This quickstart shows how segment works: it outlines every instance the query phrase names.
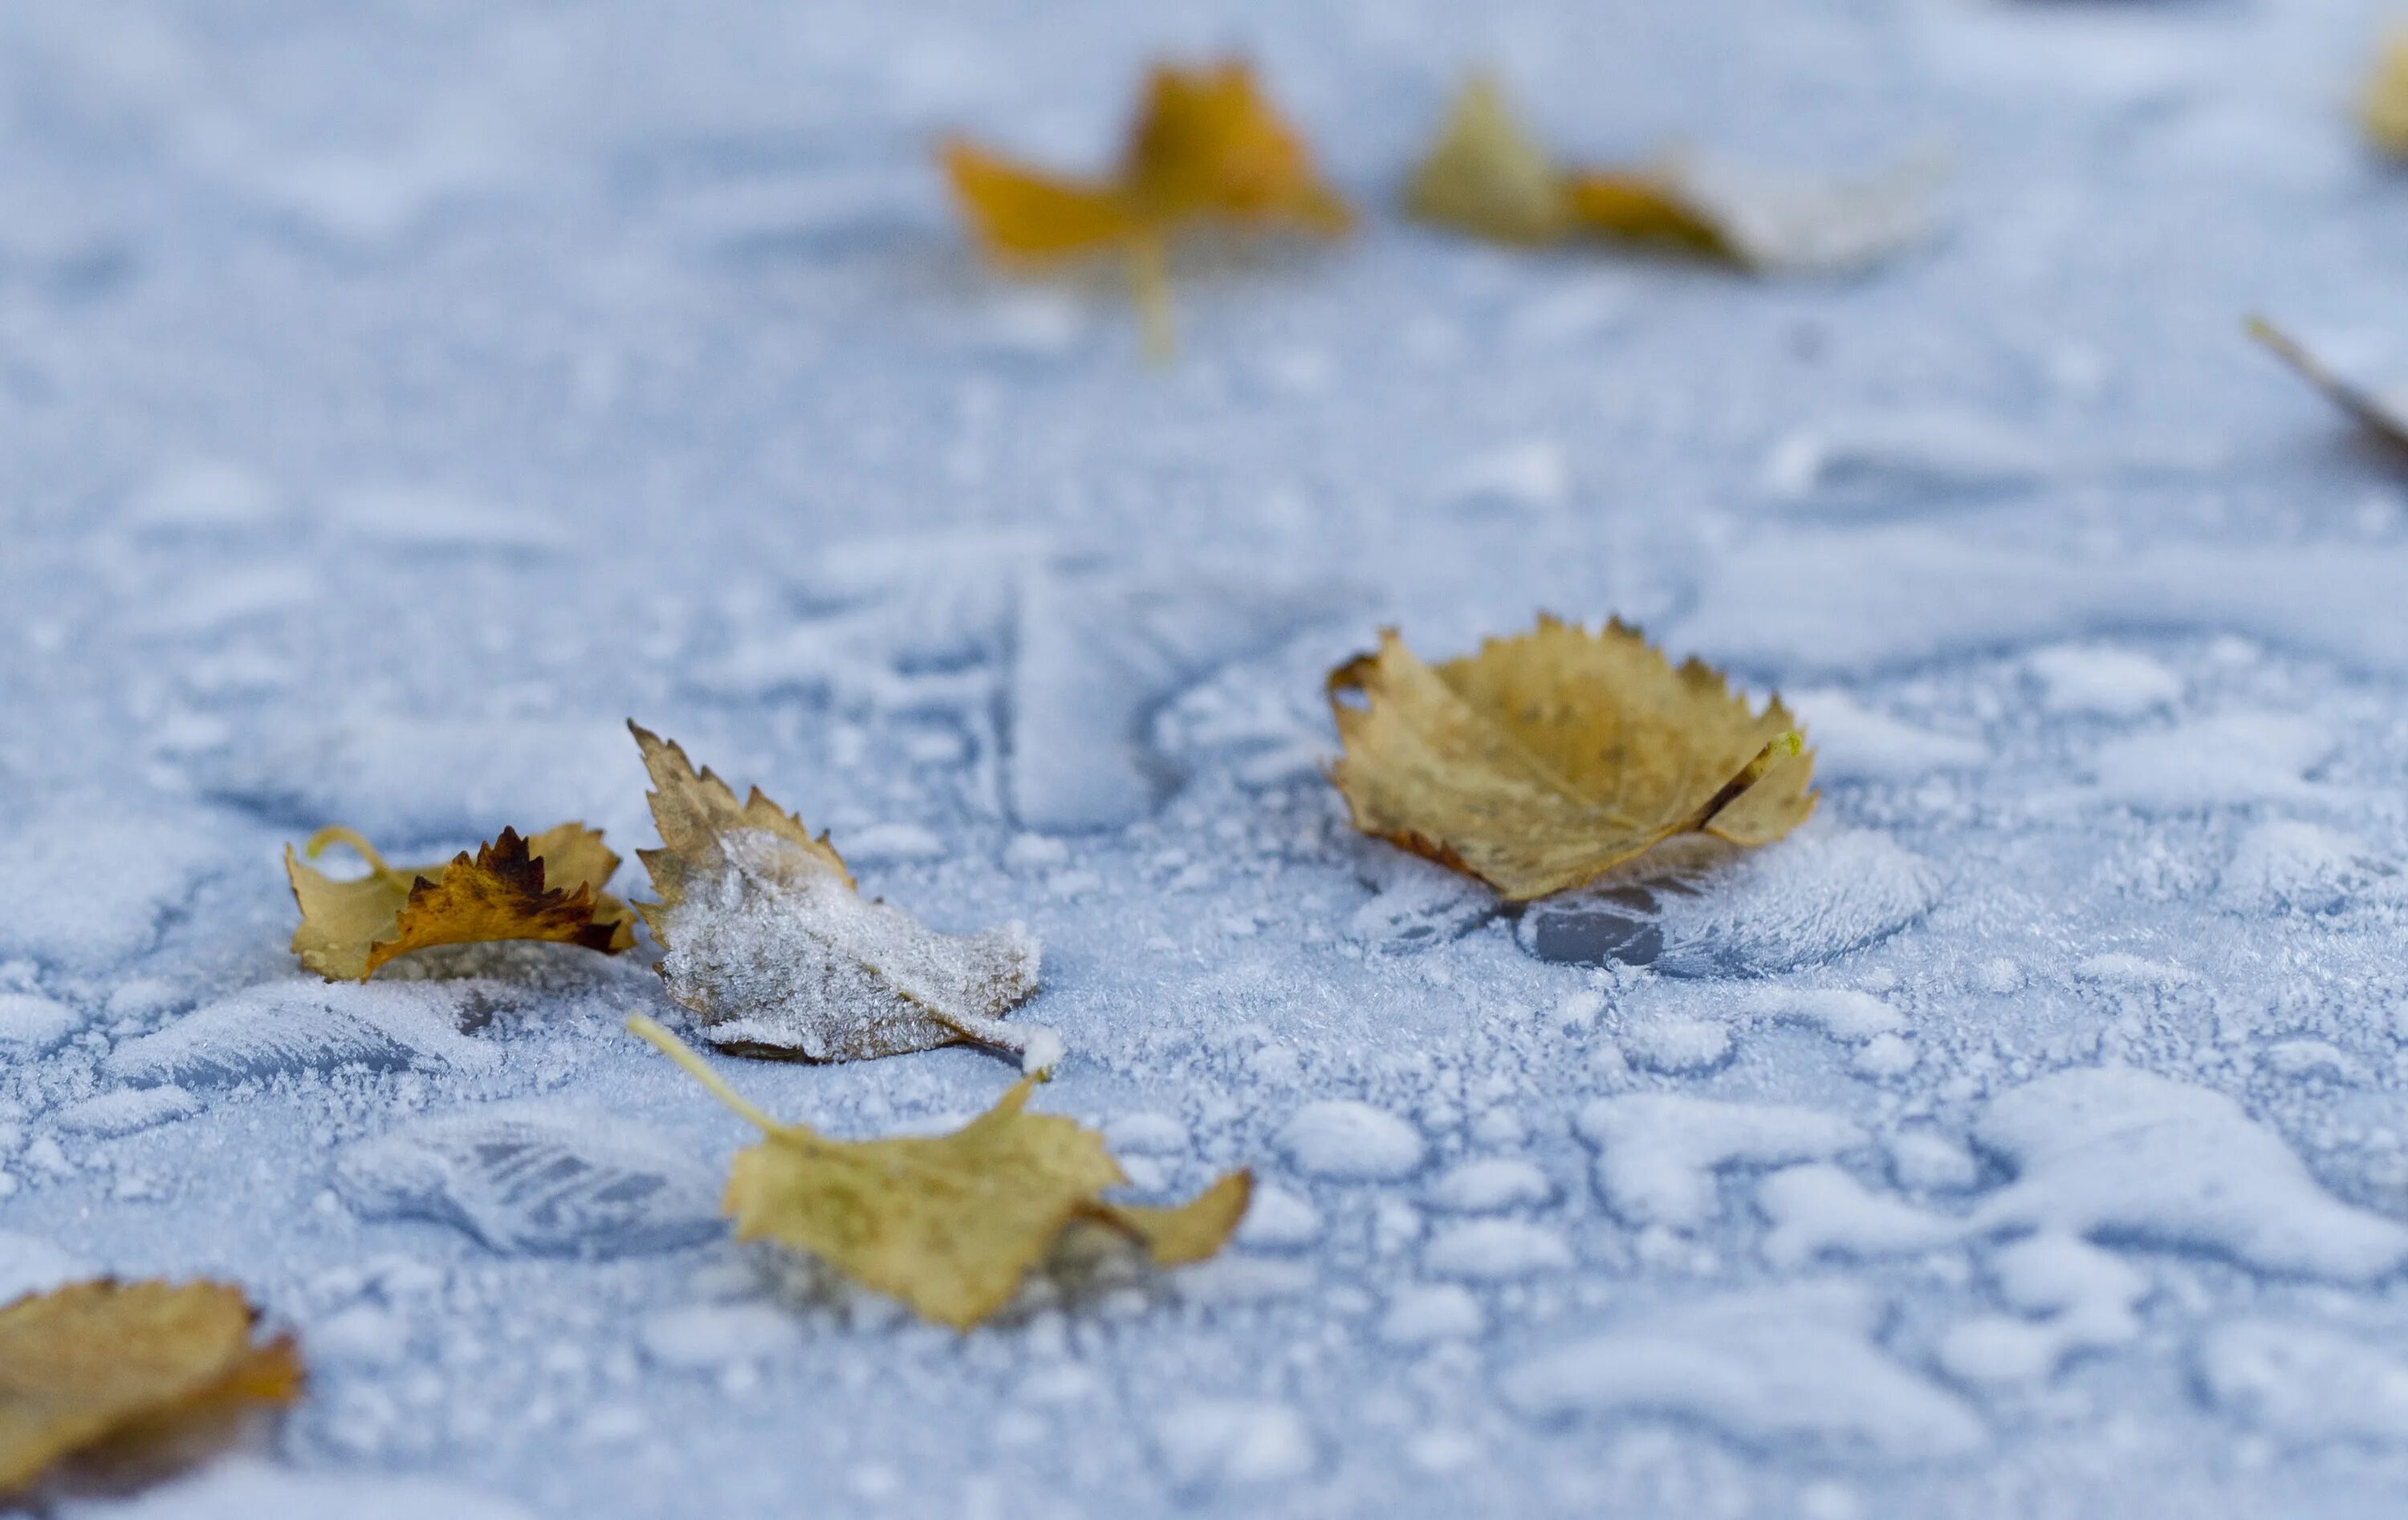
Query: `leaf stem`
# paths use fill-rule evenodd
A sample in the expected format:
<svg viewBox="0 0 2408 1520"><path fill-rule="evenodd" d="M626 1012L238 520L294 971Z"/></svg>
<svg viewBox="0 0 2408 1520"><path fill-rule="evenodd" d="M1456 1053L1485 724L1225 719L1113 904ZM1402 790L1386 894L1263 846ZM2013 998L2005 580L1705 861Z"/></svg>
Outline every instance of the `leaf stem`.
<svg viewBox="0 0 2408 1520"><path fill-rule="evenodd" d="M625 1025L630 1032L646 1040L685 1070L730 1110L768 1133L777 1133L794 1126L783 1126L749 1102L708 1067L700 1055L656 1021L641 1013L629 1016Z"/></svg>
<svg viewBox="0 0 2408 1520"><path fill-rule="evenodd" d="M308 858L315 860L329 844L337 843L345 844L363 856L378 878L406 890L413 886L413 879L404 876L388 866L374 846L357 831L343 825L330 825L318 830L305 844L303 853Z"/></svg>
<svg viewBox="0 0 2408 1520"><path fill-rule="evenodd" d="M1167 241L1158 232L1138 236L1129 246L1129 263L1132 294L1140 322L1143 351L1148 362L1157 366L1168 365L1175 356L1177 340L1169 275Z"/></svg>

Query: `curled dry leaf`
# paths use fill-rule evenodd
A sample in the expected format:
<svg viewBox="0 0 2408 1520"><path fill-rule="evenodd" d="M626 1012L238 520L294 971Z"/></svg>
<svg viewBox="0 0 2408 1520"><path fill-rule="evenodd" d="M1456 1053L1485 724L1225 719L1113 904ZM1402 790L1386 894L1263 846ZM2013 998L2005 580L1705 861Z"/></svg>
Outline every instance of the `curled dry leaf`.
<svg viewBox="0 0 2408 1520"><path fill-rule="evenodd" d="M303 1368L289 1336L262 1343L254 1340L255 1312L238 1289L222 1283L102 1281L75 1283L0 1308L0 1498L19 1493L65 1459L145 1455L177 1437L252 1406L289 1403L303 1383Z"/></svg>
<svg viewBox="0 0 2408 1520"><path fill-rule="evenodd" d="M2322 361L2305 346L2264 318L2253 315L2246 323L2249 334L2377 437L2396 448L2408 451L2408 395L2383 392L2347 380Z"/></svg>
<svg viewBox="0 0 2408 1520"><path fill-rule="evenodd" d="M948 139L939 155L956 199L986 253L1005 265L1033 265L1106 251L1127 256L1150 346L1159 356L1170 343L1167 259L1169 237L1189 224L1211 222L1248 231L1287 230L1331 237L1350 230L1353 213L1320 178L1307 146L1262 94L1248 65L1233 61L1194 70L1158 65L1153 71L1119 164L1109 177L1084 179L1030 168L960 138Z"/></svg>
<svg viewBox="0 0 2408 1520"><path fill-rule="evenodd" d="M2370 140L2385 153L2408 160L2408 31L2395 32L2384 41L2374 74L2360 105L2360 122Z"/></svg>
<svg viewBox="0 0 2408 1520"><path fill-rule="evenodd" d="M1516 902L1580 885L1674 835L1699 830L1739 844L1762 844L1786 834L1813 811L1812 756L1777 695L1757 714L1718 672L1693 658L1677 669L1637 631L1615 621L1596 635L1542 614L1533 633L1485 641L1477 654L1427 667L1389 629L1378 649L1331 671L1327 683L1343 753L1331 772L1359 829L1479 877Z"/></svg>
<svg viewBox="0 0 2408 1520"><path fill-rule="evenodd" d="M1002 1310L1067 1228L1086 1221L1126 1236L1165 1268L1202 1260L1220 1251L1244 1215L1253 1189L1249 1172L1230 1172L1184 1206L1146 1210L1106 1202L1100 1193L1126 1182L1100 1135L1067 1118L1025 1111L1036 1079L1024 1077L995 1107L953 1134L852 1142L826 1139L804 1126L779 1124L730 1089L694 1053L651 1019L637 1016L628 1026L675 1060L766 1138L735 1157L724 1203L740 1240L767 1239L811 1255L853 1281L903 1301L924 1316L964 1329Z"/></svg>
<svg viewBox="0 0 2408 1520"><path fill-rule="evenodd" d="M1686 153L1627 168L1577 168L1559 166L1521 124L1495 79L1478 74L1461 91L1437 139L1407 185L1403 201L1410 214L1427 222L1502 243L1548 244L1582 234L1683 251L1763 271L1837 273L1869 265L1928 237L1938 166L1926 157L1912 158L1887 172L1860 181L1833 182L1778 176Z"/></svg>
<svg viewBox="0 0 2408 1520"><path fill-rule="evenodd" d="M601 833L571 821L524 840L509 827L472 855L464 851L446 865L391 868L368 841L348 827L322 828L306 843L303 853L314 860L329 843L345 843L367 860L369 875L337 882L304 863L286 847L287 876L303 917L291 946L305 965L330 980L366 980L391 959L431 946L522 939L570 943L613 955L632 946L634 923L624 904L601 890L617 868L619 857L603 845Z"/></svg>
<svg viewBox="0 0 2408 1520"><path fill-rule="evenodd" d="M1062 1054L1059 1039L1040 1026L1006 1025L1000 1016L1037 991L1040 948L1017 923L967 936L939 934L897 908L864 897L834 846L754 788L740 805L727 784L708 768L697 773L680 747L630 723L653 784L649 799L664 845L638 852L661 900L638 906L666 954L657 967L673 998L690 1011L714 1046L737 1054L835 1061L893 1055L969 1040L1013 1052L1030 1071L1049 1068Z"/></svg>

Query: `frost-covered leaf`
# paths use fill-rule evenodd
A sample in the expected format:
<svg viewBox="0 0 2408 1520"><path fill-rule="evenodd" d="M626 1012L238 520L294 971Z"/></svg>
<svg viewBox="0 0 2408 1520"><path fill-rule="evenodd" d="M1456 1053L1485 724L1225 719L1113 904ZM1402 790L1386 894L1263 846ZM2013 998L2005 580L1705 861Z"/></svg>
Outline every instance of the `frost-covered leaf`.
<svg viewBox="0 0 2408 1520"><path fill-rule="evenodd" d="M939 934L899 909L863 896L837 850L754 788L740 805L727 784L708 768L697 773L680 747L630 723L654 787L649 797L664 846L638 852L662 900L638 906L666 955L657 966L674 999L692 1011L711 1043L729 1053L830 1061L872 1058L972 1040L1011 1051L1033 1071L1050 1067L1061 1053L1058 1038L1040 1026L1006 1025L1000 1017L1037 989L1040 948L1017 923L967 936Z"/></svg>
<svg viewBox="0 0 2408 1520"><path fill-rule="evenodd" d="M1679 833L1704 832L1744 846L1778 839L1813 811L1812 758L1777 695L1757 714L1718 672L1693 658L1677 669L1636 630L1614 621L1596 635L1542 614L1533 633L1485 641L1478 654L1427 667L1389 629L1378 649L1331 671L1327 685L1344 753L1331 772L1359 829L1479 877L1516 902L1579 885Z"/></svg>
<svg viewBox="0 0 2408 1520"><path fill-rule="evenodd" d="M2386 39L2360 107L2360 122L2370 140L2379 149L2394 157L2408 159L2408 32L2396 32Z"/></svg>
<svg viewBox="0 0 2408 1520"><path fill-rule="evenodd" d="M307 842L303 853L314 860L329 843L345 843L366 857L370 874L344 882L331 880L286 850L287 873L303 919L291 946L305 965L330 980L366 980L391 959L431 946L523 939L571 943L608 954L621 953L633 943L633 925L624 904L603 892L620 859L603 845L601 833L571 821L524 840L510 827L471 857L465 850L445 865L394 868L355 831L339 827L322 828Z"/></svg>
<svg viewBox="0 0 2408 1520"><path fill-rule="evenodd" d="M1168 342L1168 238L1191 223L1212 223L1245 231L1291 230L1332 237L1349 231L1353 214L1321 179L1307 145L1262 94L1247 64L1232 61L1202 68L1154 67L1117 167L1106 178L1076 178L1033 169L958 137L946 140L939 153L958 204L984 251L1006 265L1031 265L1102 252L1125 253L1155 351Z"/></svg>
<svg viewBox="0 0 2408 1520"><path fill-rule="evenodd" d="M212 1283L118 1282L100 1280L74 1283L0 1308L0 1498L20 1492L64 1459L130 1454L249 1406L290 1402L304 1380L298 1355L289 1337L260 1343L253 1339L254 1312L237 1288Z"/></svg>
<svg viewBox="0 0 2408 1520"><path fill-rule="evenodd" d="M926 1317L965 1329L1002 1310L1066 1229L1082 1221L1100 1225L1134 1240L1158 1266L1181 1266L1215 1255L1242 1220L1253 1185L1248 1172L1228 1173L1189 1203L1174 1208L1135 1208L1104 1201L1101 1193L1126 1181L1101 1135L1064 1117L1025 1111L1036 1079L1022 1079L994 1108L951 1134L852 1142L830 1140L801 1125L781 1125L745 1101L655 1022L638 1016L629 1026L681 1065L732 1110L762 1128L766 1139L735 1157L724 1201L741 1240L767 1239L816 1256L852 1280L902 1300Z"/></svg>
<svg viewBox="0 0 2408 1520"><path fill-rule="evenodd" d="M2262 317L2253 316L2246 322L2249 334L2382 440L2394 448L2408 450L2408 395L2377 391L2346 379L2300 342Z"/></svg>
<svg viewBox="0 0 2408 1520"><path fill-rule="evenodd" d="M1928 237L1937 167L1919 156L1861 181L1827 181L1755 170L1712 158L1684 153L1628 167L1573 167L1556 164L1516 118L1498 84L1487 75L1475 75L1461 91L1437 138L1406 186L1405 208L1419 219L1494 241L1541 245L1584 235L1688 251L1761 271L1842 272L1875 263Z"/></svg>

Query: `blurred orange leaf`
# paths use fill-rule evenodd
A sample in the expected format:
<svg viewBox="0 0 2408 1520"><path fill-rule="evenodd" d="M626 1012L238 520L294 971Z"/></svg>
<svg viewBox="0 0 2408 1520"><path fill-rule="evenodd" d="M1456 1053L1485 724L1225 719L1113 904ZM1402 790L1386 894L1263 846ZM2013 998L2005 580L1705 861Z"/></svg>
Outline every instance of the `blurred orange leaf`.
<svg viewBox="0 0 2408 1520"><path fill-rule="evenodd" d="M68 1458L141 1455L215 1418L257 1406L290 1402L299 1392L304 1371L290 1337L261 1344L253 1340L254 1312L237 1288L215 1283L115 1282L103 1280L75 1283L0 1307L0 1500L20 1492Z"/></svg>
<svg viewBox="0 0 2408 1520"><path fill-rule="evenodd" d="M1251 232L1283 230L1334 237L1350 230L1353 212L1321 179L1306 143L1263 95L1248 65L1228 61L1201 68L1154 67L1117 166L1106 177L1084 179L1032 168L956 136L941 144L939 153L954 195L982 249L1002 265L1026 266L1109 251L1127 256L1151 348L1159 355L1168 344L1168 246L1170 236L1192 224L1213 223Z"/></svg>

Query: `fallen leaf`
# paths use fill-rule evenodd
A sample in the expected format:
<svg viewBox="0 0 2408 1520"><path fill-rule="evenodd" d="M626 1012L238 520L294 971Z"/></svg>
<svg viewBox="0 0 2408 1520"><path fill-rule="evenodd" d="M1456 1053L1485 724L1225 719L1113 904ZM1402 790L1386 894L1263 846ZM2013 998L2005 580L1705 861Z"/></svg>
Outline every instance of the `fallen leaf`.
<svg viewBox="0 0 2408 1520"><path fill-rule="evenodd" d="M2377 437L2395 448L2408 450L2408 396L2378 392L2347 380L2316 357L2308 348L2261 316L2251 316L2245 324L2249 334Z"/></svg>
<svg viewBox="0 0 2408 1520"><path fill-rule="evenodd" d="M1192 223L1214 223L1246 231L1288 230L1332 237L1351 229L1352 212L1319 176L1306 144L1263 96L1247 64L1232 61L1193 69L1156 65L1118 165L1108 178L1080 179L1031 168L962 139L947 139L939 155L965 216L987 254L1007 265L1034 265L1108 251L1126 256L1151 352L1164 354L1170 341L1168 274L1168 239Z"/></svg>
<svg viewBox="0 0 2408 1520"><path fill-rule="evenodd" d="M2374 73L2360 106L2360 122L2370 140L2385 152L2408 160L2408 31L2400 31L2386 38Z"/></svg>
<svg viewBox="0 0 2408 1520"><path fill-rule="evenodd" d="M633 921L624 904L603 892L620 859L603 845L601 834L572 821L524 840L509 827L471 857L465 850L446 865L394 868L358 833L339 826L322 829L306 843L303 853L314 860L329 843L345 843L367 860L371 873L355 881L333 881L285 850L289 882L303 917L291 944L304 965L331 980L366 980L387 961L430 946L521 939L570 943L614 954L633 944Z"/></svg>
<svg viewBox="0 0 2408 1520"><path fill-rule="evenodd" d="M0 1498L22 1491L61 1462L144 1447L247 1406L288 1403L297 1395L304 1375L291 1338L254 1341L255 1312L237 1288L215 1283L119 1282L101 1280L76 1283L0 1307Z"/></svg>
<svg viewBox="0 0 2408 1520"><path fill-rule="evenodd" d="M766 1138L735 1156L724 1202L739 1240L766 1239L815 1256L851 1280L901 1300L927 1318L965 1329L1002 1310L1068 1227L1085 1221L1120 1233L1142 1247L1158 1266L1177 1266L1207 1258L1222 1248L1242 1218L1251 1197L1251 1174L1231 1172L1182 1207L1142 1210L1106 1202L1100 1193L1127 1181L1098 1134L1065 1117L1025 1111L1036 1078L1021 1079L994 1108L948 1135L853 1141L830 1140L801 1125L781 1125L734 1092L692 1051L652 1020L637 1015L628 1026L691 1073L734 1111L761 1128Z"/></svg>
<svg viewBox="0 0 2408 1520"><path fill-rule="evenodd" d="M1017 923L966 937L934 932L899 909L864 897L835 848L754 788L741 805L726 783L707 768L697 774L681 748L630 723L652 782L649 799L664 845L638 852L661 900L637 906L666 954L657 967L673 998L690 1011L715 1047L737 1054L838 1061L897 1054L968 1040L1013 1052L1032 1072L1049 1068L1062 1054L1059 1038L1041 1026L1007 1025L1000 1016L1037 991L1040 948Z"/></svg>
<svg viewBox="0 0 2408 1520"><path fill-rule="evenodd" d="M1533 633L1484 641L1478 653L1431 667L1414 656L1393 629L1383 632L1380 648L1331 671L1327 684L1343 753L1331 771L1358 829L1483 879L1515 902L1585 883L1673 835L1698 830L1739 844L1763 844L1786 833L1813 811L1812 756L1777 695L1757 714L1720 674L1694 658L1676 668L1635 629L1615 621L1596 635L1542 614Z"/></svg>
<svg viewBox="0 0 2408 1520"><path fill-rule="evenodd" d="M1614 168L1559 166L1522 125L1494 78L1481 73L1466 82L1436 140L1407 184L1403 202L1409 213L1425 221L1500 243L1551 244L1580 234L1680 250L1764 271L1835 273L1865 266L1928 237L1938 167L1923 154L1882 175L1854 183L1772 175L1699 155L1671 154L1657 164Z"/></svg>

